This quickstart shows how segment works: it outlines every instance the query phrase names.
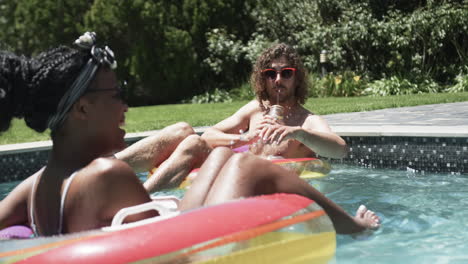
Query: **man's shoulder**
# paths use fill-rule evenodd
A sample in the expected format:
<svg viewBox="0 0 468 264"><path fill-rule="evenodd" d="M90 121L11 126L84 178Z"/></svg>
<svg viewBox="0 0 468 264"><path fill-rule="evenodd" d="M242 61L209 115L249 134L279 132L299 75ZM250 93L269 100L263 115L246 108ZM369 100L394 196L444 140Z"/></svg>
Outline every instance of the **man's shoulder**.
<svg viewBox="0 0 468 264"><path fill-rule="evenodd" d="M327 126L328 128L328 123L325 118L306 109L305 108L302 115L303 119L303 126L305 127L316 128L322 126Z"/></svg>
<svg viewBox="0 0 468 264"><path fill-rule="evenodd" d="M252 100L243 106L238 110L241 112L248 113L249 115L253 114L262 110L260 105L258 101L256 100Z"/></svg>
<svg viewBox="0 0 468 264"><path fill-rule="evenodd" d="M304 125L305 123L314 124L318 122L322 122L323 120L323 118L319 115L318 115L302 106L301 105L301 110L298 114L303 121Z"/></svg>
<svg viewBox="0 0 468 264"><path fill-rule="evenodd" d="M254 99L255 100L252 100L243 106L251 108L256 108L261 109L261 107L259 101Z"/></svg>
<svg viewBox="0 0 468 264"><path fill-rule="evenodd" d="M316 114L306 108L302 105L300 107L302 115L303 114L309 115L311 116L315 116Z"/></svg>

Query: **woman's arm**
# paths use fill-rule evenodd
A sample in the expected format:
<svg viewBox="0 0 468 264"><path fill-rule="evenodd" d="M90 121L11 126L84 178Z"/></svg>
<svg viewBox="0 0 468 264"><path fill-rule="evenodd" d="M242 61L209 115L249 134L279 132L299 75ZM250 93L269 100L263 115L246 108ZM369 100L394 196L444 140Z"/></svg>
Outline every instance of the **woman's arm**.
<svg viewBox="0 0 468 264"><path fill-rule="evenodd" d="M0 201L0 229L14 225L29 225L28 212L28 200L36 173L28 178L22 182L9 193L7 197Z"/></svg>

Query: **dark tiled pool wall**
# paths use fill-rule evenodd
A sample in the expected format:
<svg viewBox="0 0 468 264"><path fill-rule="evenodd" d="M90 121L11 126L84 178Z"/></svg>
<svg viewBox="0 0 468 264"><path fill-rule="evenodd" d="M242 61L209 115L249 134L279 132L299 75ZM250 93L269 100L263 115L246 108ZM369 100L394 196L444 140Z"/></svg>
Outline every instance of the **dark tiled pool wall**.
<svg viewBox="0 0 468 264"><path fill-rule="evenodd" d="M413 170L419 172L433 172L468 173L468 138L448 138L426 137L348 137L344 137L350 149L349 155L345 158L336 162L351 164L375 168L388 168L408 170Z"/></svg>
<svg viewBox="0 0 468 264"><path fill-rule="evenodd" d="M9 154L0 154L0 182L6 182L22 180L26 178L36 172L41 168L46 165L50 150L42 150L38 151L34 151L24 152ZM131 139L126 141L129 145L137 141L139 139Z"/></svg>
<svg viewBox="0 0 468 264"><path fill-rule="evenodd" d="M43 151L24 152L20 153L8 154L0 156L0 182L5 182L23 180L37 171L45 165L49 154L49 150L41 150Z"/></svg>
<svg viewBox="0 0 468 264"><path fill-rule="evenodd" d="M444 138L422 137L351 137L349 136L344 138L348 144L350 151L348 156L341 160L333 160L332 163L338 163L351 164L374 168L389 168L406 170L410 169L419 172L433 172L468 173L468 138ZM2 155L0 157L0 182L22 180L38 170L45 165L48 157L49 150L30 152Z"/></svg>

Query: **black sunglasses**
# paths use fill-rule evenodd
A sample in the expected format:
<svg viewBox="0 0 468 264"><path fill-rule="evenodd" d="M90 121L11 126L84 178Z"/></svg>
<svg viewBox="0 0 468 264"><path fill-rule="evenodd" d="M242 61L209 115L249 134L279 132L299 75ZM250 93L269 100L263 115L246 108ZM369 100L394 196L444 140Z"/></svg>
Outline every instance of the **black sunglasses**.
<svg viewBox="0 0 468 264"><path fill-rule="evenodd" d="M289 67L287 68L282 68L282 69L278 71L274 69L271 68L263 70L262 73L264 76L270 79L276 79L278 73L279 75L280 73L281 78L286 79L290 79L294 74L296 70L296 68L293 68Z"/></svg>
<svg viewBox="0 0 468 264"><path fill-rule="evenodd" d="M117 93L111 97L120 100L124 103L128 102L127 101L126 93L127 87L127 83L128 82L124 81L122 83L115 88L96 89L91 89L86 91L86 93L93 92L113 91L117 91Z"/></svg>

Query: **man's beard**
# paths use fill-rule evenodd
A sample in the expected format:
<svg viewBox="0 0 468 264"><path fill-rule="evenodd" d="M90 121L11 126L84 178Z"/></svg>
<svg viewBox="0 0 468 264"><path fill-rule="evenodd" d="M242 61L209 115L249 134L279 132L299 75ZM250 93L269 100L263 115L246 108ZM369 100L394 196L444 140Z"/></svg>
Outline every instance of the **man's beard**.
<svg viewBox="0 0 468 264"><path fill-rule="evenodd" d="M290 91L289 91L283 86L275 86L273 89L274 92L270 93L268 93L268 97L271 104L275 104L282 103L289 101L293 96Z"/></svg>

